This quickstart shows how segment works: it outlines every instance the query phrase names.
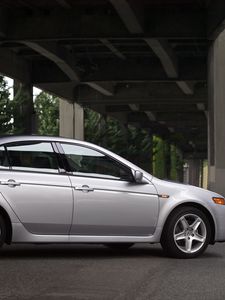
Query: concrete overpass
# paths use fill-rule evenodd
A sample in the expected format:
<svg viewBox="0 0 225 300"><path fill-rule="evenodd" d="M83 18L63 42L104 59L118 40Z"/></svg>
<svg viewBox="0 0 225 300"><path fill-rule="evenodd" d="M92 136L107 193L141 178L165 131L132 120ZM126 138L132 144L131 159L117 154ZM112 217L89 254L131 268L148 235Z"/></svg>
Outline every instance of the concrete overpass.
<svg viewBox="0 0 225 300"><path fill-rule="evenodd" d="M24 89L29 96L33 85L55 94L69 101L63 101L60 107L61 135L82 138L83 134L82 130L83 106L87 106L99 112L113 116L125 123L137 124L163 136L171 135L171 140L183 136L182 151L187 158L197 159L209 157L210 172L209 187L225 194L225 162L224 158L225 148L225 91L223 80L225 73L225 44L223 31L225 26L225 2L221 0L108 0L41 0L37 1L27 0L1 0L0 5L0 73L21 81Z"/></svg>

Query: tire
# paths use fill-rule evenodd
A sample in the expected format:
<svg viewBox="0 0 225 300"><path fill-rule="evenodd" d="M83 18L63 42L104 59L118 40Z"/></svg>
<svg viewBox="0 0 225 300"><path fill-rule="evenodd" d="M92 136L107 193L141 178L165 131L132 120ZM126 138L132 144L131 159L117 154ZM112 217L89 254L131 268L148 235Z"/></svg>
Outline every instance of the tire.
<svg viewBox="0 0 225 300"><path fill-rule="evenodd" d="M169 217L164 226L161 238L161 244L164 250L169 256L179 258L194 258L198 256L203 253L206 249L209 243L211 234L211 229L209 221L204 213L200 210L194 207L188 206L190 207L181 207L175 210Z"/></svg>
<svg viewBox="0 0 225 300"><path fill-rule="evenodd" d="M108 244L103 244L107 247L111 249L121 251L126 250L130 248L135 244L131 243L106 243Z"/></svg>
<svg viewBox="0 0 225 300"><path fill-rule="evenodd" d="M6 227L4 219L0 214L0 247L2 247L5 242L6 238Z"/></svg>

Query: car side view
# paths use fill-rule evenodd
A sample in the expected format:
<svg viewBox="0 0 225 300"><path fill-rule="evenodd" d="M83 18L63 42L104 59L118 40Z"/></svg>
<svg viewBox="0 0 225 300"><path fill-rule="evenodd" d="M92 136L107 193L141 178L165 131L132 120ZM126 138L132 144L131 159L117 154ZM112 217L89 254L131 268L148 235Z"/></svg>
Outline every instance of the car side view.
<svg viewBox="0 0 225 300"><path fill-rule="evenodd" d="M165 251L171 256L181 258L193 258L198 256L207 248L208 244L225 241L225 201L222 196L213 192L192 186L164 181L154 177L133 164L113 153L100 147L86 142L56 137L30 136L9 136L0 138L0 245L15 243L101 243L113 248L129 248L135 243L160 243Z"/></svg>

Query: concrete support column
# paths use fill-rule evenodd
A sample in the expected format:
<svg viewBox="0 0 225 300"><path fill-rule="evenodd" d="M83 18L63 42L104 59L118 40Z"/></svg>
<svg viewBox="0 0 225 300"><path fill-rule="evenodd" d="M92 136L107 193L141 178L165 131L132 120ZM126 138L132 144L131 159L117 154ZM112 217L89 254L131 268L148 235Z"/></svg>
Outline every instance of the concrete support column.
<svg viewBox="0 0 225 300"><path fill-rule="evenodd" d="M84 138L84 113L83 109L79 104L75 103L71 103L65 100L60 100L60 136L69 138L73 138L81 140L85 139Z"/></svg>
<svg viewBox="0 0 225 300"><path fill-rule="evenodd" d="M225 196L225 30L218 37L211 46L209 53L208 69L209 71L208 77L209 97L208 127L208 151L209 173L209 189L213 190Z"/></svg>
<svg viewBox="0 0 225 300"><path fill-rule="evenodd" d="M187 162L187 168L188 166L187 175L187 181L186 183L197 186L200 186L200 182L201 164L201 160L197 159L189 159Z"/></svg>
<svg viewBox="0 0 225 300"><path fill-rule="evenodd" d="M36 118L34 109L33 96L33 88L32 84L22 83L18 81L14 80L14 121L15 133L24 134L29 134L36 133Z"/></svg>

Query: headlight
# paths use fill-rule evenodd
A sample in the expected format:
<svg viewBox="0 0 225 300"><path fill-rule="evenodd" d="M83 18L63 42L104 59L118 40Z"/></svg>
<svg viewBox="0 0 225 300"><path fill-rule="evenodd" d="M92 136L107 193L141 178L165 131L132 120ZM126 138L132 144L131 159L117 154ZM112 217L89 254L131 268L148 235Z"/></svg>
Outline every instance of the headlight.
<svg viewBox="0 0 225 300"><path fill-rule="evenodd" d="M216 204L225 205L225 199L221 197L212 197L212 199Z"/></svg>

